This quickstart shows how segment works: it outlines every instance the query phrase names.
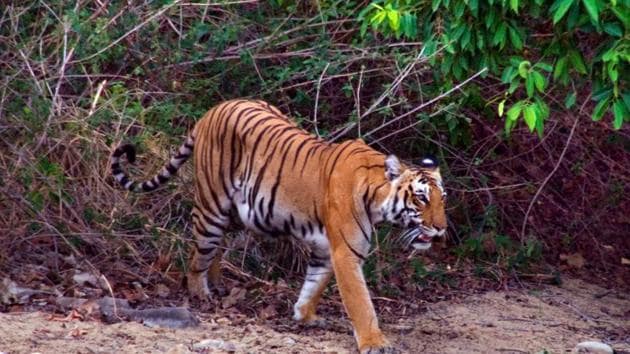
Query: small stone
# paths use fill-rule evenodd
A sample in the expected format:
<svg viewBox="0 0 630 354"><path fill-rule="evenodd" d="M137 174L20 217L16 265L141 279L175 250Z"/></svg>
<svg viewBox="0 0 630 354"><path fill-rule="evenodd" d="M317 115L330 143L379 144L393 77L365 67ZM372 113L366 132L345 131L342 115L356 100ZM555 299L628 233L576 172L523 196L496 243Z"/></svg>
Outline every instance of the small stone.
<svg viewBox="0 0 630 354"><path fill-rule="evenodd" d="M167 351L166 354L189 354L194 353L188 349L184 344L178 344Z"/></svg>
<svg viewBox="0 0 630 354"><path fill-rule="evenodd" d="M99 283L97 278L93 274L86 272L78 272L73 275L73 280L77 285L81 286L90 285L94 287L98 287Z"/></svg>
<svg viewBox="0 0 630 354"><path fill-rule="evenodd" d="M159 283L156 287L156 292L159 297L164 298L168 297L170 293L170 289L165 285L161 283Z"/></svg>
<svg viewBox="0 0 630 354"><path fill-rule="evenodd" d="M233 343L220 340L210 339L206 339L194 344L193 345L193 351L199 351L209 349L214 349L221 350L229 352L235 352L237 348Z"/></svg>
<svg viewBox="0 0 630 354"><path fill-rule="evenodd" d="M293 338L289 337L286 337L283 341L283 343L287 346L292 346L296 344L296 342Z"/></svg>
<svg viewBox="0 0 630 354"><path fill-rule="evenodd" d="M590 341L580 342L573 350L572 353L577 354L613 354L614 352L612 348L608 345L600 342Z"/></svg>

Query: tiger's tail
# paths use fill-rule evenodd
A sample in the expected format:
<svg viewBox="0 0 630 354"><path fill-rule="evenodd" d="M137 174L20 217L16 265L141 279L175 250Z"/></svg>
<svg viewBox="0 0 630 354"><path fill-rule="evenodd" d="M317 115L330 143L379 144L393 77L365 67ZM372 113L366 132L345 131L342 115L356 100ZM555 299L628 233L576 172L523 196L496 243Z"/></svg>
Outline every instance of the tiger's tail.
<svg viewBox="0 0 630 354"><path fill-rule="evenodd" d="M115 179L126 189L133 192L152 191L169 180L172 176L176 174L181 165L192 155L194 147L194 137L192 134L187 137L185 142L179 148L177 154L173 156L165 166L151 179L140 183L130 179L121 167L120 160L122 155L126 155L127 161L131 163L135 162L136 152L135 147L130 144L124 144L117 147L113 152L111 156L111 172Z"/></svg>

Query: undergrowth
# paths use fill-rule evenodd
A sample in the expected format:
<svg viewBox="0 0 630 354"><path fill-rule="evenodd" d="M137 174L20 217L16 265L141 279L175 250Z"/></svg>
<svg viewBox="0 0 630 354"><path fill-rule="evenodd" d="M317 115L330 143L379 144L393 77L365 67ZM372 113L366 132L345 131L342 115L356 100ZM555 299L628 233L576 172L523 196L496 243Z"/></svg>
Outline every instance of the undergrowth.
<svg viewBox="0 0 630 354"><path fill-rule="evenodd" d="M239 97L263 98L280 108L304 128L333 142L358 136L378 150L412 160L429 152L439 157L448 192L449 237L430 256L410 255L396 240L397 230L382 227L375 238L374 253L365 266L367 280L381 295L409 294L436 285L457 286L457 273L477 275L499 283L549 270L543 263L561 266L560 254L581 253L603 280L628 281L618 273L620 256L628 256L627 220L630 140L627 125L608 123L619 120L616 108L627 96L627 23L618 24L614 7L627 16L627 2L621 1L599 8L601 31L585 37L610 34L620 50L615 81L605 59L595 60L577 86L571 75L582 72L569 52L543 53L535 38L563 37L542 14L520 15L543 4L478 4L499 11L490 29L507 23L506 35L467 52L472 39L459 38L475 32L461 30L460 1L424 3L408 1L366 1L190 3L181 1L73 1L10 1L0 11L0 272L18 278L23 264L49 264L33 278L50 286L73 270L68 264L47 259L72 256L115 280L114 287L152 275L176 281L188 264L193 170L185 165L175 182L156 193L133 195L120 190L109 175L108 160L112 147L124 139L139 146L139 162L128 171L139 179L153 174L181 141L187 130L212 106L224 100ZM243 272L263 281L274 281L303 271L306 250L292 242L269 242L234 234L228 246L228 271L241 277ZM557 20L580 38L592 12L573 1L581 22L572 28L568 17ZM544 129L532 136L528 107L544 101ZM473 14L471 0L463 10L466 26L480 26L484 13ZM511 118L524 117L526 124L510 124L508 137L503 131L506 123L497 110ZM598 96L598 80L612 88L608 96ZM507 58L499 47L521 52L521 59ZM604 122L591 121L592 110L611 117ZM481 52L498 58L477 60ZM573 66L560 69L562 57ZM397 28L392 10L400 14ZM524 102L516 116L513 109Z"/></svg>

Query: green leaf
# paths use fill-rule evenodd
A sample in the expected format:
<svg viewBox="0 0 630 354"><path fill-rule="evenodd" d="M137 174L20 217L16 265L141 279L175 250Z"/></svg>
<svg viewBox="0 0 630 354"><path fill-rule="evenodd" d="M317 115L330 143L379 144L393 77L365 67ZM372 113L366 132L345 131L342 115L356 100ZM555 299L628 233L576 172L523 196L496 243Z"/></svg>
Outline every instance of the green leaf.
<svg viewBox="0 0 630 354"><path fill-rule="evenodd" d="M507 113L507 120L512 121L516 121L522 110L523 102L524 101L519 101L510 108Z"/></svg>
<svg viewBox="0 0 630 354"><path fill-rule="evenodd" d="M383 22L387 15L387 12L385 11L379 11L374 14L371 19L370 22L375 27L379 25Z"/></svg>
<svg viewBox="0 0 630 354"><path fill-rule="evenodd" d="M459 39L463 33L467 30L466 26L463 24L458 24L453 30L450 34L451 39L455 41L459 40Z"/></svg>
<svg viewBox="0 0 630 354"><path fill-rule="evenodd" d="M515 28L511 27L509 29L510 40L512 44L515 48L519 50L523 48L523 43L519 33Z"/></svg>
<svg viewBox="0 0 630 354"><path fill-rule="evenodd" d="M625 104L626 109L629 111L630 111L630 92L628 93L624 93L622 94L622 98Z"/></svg>
<svg viewBox="0 0 630 354"><path fill-rule="evenodd" d="M561 57L556 63L556 64L553 75L554 80L558 80L558 78L559 78L566 75L567 73L567 58L565 57Z"/></svg>
<svg viewBox="0 0 630 354"><path fill-rule="evenodd" d="M513 94L520 85L520 80L515 80L510 83L510 85L508 91L509 94Z"/></svg>
<svg viewBox="0 0 630 354"><path fill-rule="evenodd" d="M469 0L468 3L469 7L471 11L475 16L476 18L476 14L478 10L478 0Z"/></svg>
<svg viewBox="0 0 630 354"><path fill-rule="evenodd" d="M536 71L532 71L533 80L537 90L541 93L543 94L546 83L545 79L540 73Z"/></svg>
<svg viewBox="0 0 630 354"><path fill-rule="evenodd" d="M597 24L599 19L599 11L596 0L581 0L584 5L587 11L593 22Z"/></svg>
<svg viewBox="0 0 630 354"><path fill-rule="evenodd" d="M433 0L432 3L432 11L435 12L436 12L436 11L440 5L441 1L442 0Z"/></svg>
<svg viewBox="0 0 630 354"><path fill-rule="evenodd" d="M540 140L541 138L542 140L544 133L544 123L543 119L537 119L536 122L536 126L535 126L537 134Z"/></svg>
<svg viewBox="0 0 630 354"><path fill-rule="evenodd" d="M387 11L387 15L389 22L390 28L394 31L398 31L400 27L400 15L398 11L396 10L389 10Z"/></svg>
<svg viewBox="0 0 630 354"><path fill-rule="evenodd" d="M492 42L493 45L497 45L501 43L501 48L505 42L507 26L506 26L505 22L501 22L501 23L494 36Z"/></svg>
<svg viewBox="0 0 630 354"><path fill-rule="evenodd" d="M616 63L612 62L611 62L607 64L607 72L609 77L612 82L617 82L618 78L618 72Z"/></svg>
<svg viewBox="0 0 630 354"><path fill-rule="evenodd" d="M523 61L519 64L518 69L519 74L522 78L526 78L528 75L529 70L531 66L531 63L528 61Z"/></svg>
<svg viewBox="0 0 630 354"><path fill-rule="evenodd" d="M552 7L556 7L556 9L553 15L553 23L554 25L562 19L572 4L573 4L574 0L556 0L556 1Z"/></svg>
<svg viewBox="0 0 630 354"><path fill-rule="evenodd" d="M623 31L621 27L618 23L614 22L608 22L603 24L603 28L605 32L615 37L622 37L623 35Z"/></svg>
<svg viewBox="0 0 630 354"><path fill-rule="evenodd" d="M535 84L535 79L534 81L533 75L527 75L526 80L526 88L527 96L531 98L533 96L534 92Z"/></svg>
<svg viewBox="0 0 630 354"><path fill-rule="evenodd" d="M613 47L606 51L602 56L602 60L606 62L611 61L616 57L617 57L618 53L617 54L616 48Z"/></svg>
<svg viewBox="0 0 630 354"><path fill-rule="evenodd" d="M594 109L592 115L592 119L593 121L597 121L601 120L601 119L608 108L610 99L606 98L598 103Z"/></svg>
<svg viewBox="0 0 630 354"><path fill-rule="evenodd" d="M581 55L577 50L570 50L568 55L573 67L578 73L582 74L586 74L587 70Z"/></svg>
<svg viewBox="0 0 630 354"><path fill-rule="evenodd" d="M360 36L364 38L367 31L369 24L367 21L363 21L361 24L360 29Z"/></svg>
<svg viewBox="0 0 630 354"><path fill-rule="evenodd" d="M471 33L470 29L467 28L465 32L463 34L461 38L460 45L462 49L467 49L470 42L471 37Z"/></svg>
<svg viewBox="0 0 630 354"><path fill-rule="evenodd" d="M608 87L604 87L592 93L592 98L593 100L598 102L611 97L613 93L613 89Z"/></svg>
<svg viewBox="0 0 630 354"><path fill-rule="evenodd" d="M576 94L575 92L571 92L571 93L567 95L565 99L564 104L567 109L569 109L575 104L576 100Z"/></svg>
<svg viewBox="0 0 630 354"><path fill-rule="evenodd" d="M628 116L628 112L626 110L624 104L621 100L616 100L613 105L613 113L614 117L613 124L613 128L618 131L621 127L624 120L624 117Z"/></svg>
<svg viewBox="0 0 630 354"><path fill-rule="evenodd" d="M550 111L550 110L547 104L542 100L538 98L536 98L536 103L535 107L537 111L537 114L538 120L544 121L545 120L549 117Z"/></svg>
<svg viewBox="0 0 630 354"><path fill-rule="evenodd" d="M516 121L508 119L506 119L505 122L505 129L506 135L510 136L509 135L514 126L515 126L516 122Z"/></svg>
<svg viewBox="0 0 630 354"><path fill-rule="evenodd" d="M511 66L506 66L504 70L501 77L501 81L504 83L510 83L518 73L515 72L513 67Z"/></svg>
<svg viewBox="0 0 630 354"><path fill-rule="evenodd" d="M504 107L506 99L505 101L505 99L501 101L498 106L498 113L499 117L502 117L504 112Z"/></svg>
<svg viewBox="0 0 630 354"><path fill-rule="evenodd" d="M618 7L614 7L611 9L616 16L622 23L626 28L630 27L630 11L626 8Z"/></svg>
<svg viewBox="0 0 630 354"><path fill-rule="evenodd" d="M461 19L463 16L466 9L466 2L464 1L457 1L454 6L454 8L452 12L454 15L456 19Z"/></svg>
<svg viewBox="0 0 630 354"><path fill-rule="evenodd" d="M526 106L523 113L524 119L531 133L534 129L536 125L537 116L536 111L535 104L531 105Z"/></svg>
<svg viewBox="0 0 630 354"><path fill-rule="evenodd" d="M406 11L403 15L401 21L401 26L402 30L406 37L412 39L417 37L417 28L418 28L416 15Z"/></svg>
<svg viewBox="0 0 630 354"><path fill-rule="evenodd" d="M510 7L514 12L518 14L518 10L519 2L518 0L510 0Z"/></svg>
<svg viewBox="0 0 630 354"><path fill-rule="evenodd" d="M539 68L545 71L550 72L553 70L553 66L549 64L542 62L540 62L536 64L535 63L534 68Z"/></svg>

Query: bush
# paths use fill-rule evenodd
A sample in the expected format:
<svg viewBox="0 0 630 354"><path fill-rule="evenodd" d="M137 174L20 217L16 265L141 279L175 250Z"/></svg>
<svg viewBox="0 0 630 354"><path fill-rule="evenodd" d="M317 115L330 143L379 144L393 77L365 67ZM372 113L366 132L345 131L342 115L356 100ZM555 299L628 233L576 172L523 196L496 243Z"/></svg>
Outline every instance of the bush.
<svg viewBox="0 0 630 354"><path fill-rule="evenodd" d="M531 132L535 130L542 138L544 123L549 115L548 94L565 94L564 104L567 109L573 108L580 90L588 90L595 104L591 119L598 121L608 112L612 112L614 129L620 129L624 122L630 121L630 89L626 80L630 75L630 1L576 0L535 1L507 0L434 0L430 2L406 0L378 0L369 4L359 15L362 34L367 36L368 25L381 34L398 38L419 39L425 42L426 56L440 50L440 55L433 57L432 64L439 67L436 76L445 88L477 71L488 68L486 75L500 76L502 82L509 87L499 96L487 98L492 102L498 102L498 115L503 116L505 103L511 106L506 113L505 130L509 134L521 116Z"/></svg>

